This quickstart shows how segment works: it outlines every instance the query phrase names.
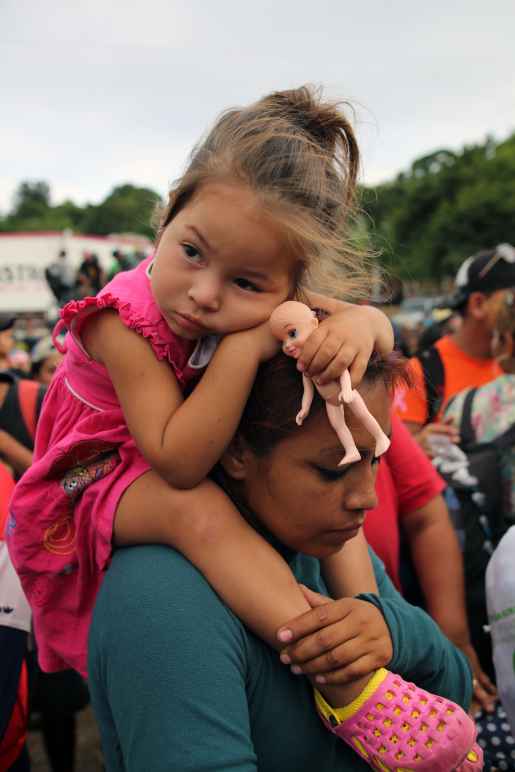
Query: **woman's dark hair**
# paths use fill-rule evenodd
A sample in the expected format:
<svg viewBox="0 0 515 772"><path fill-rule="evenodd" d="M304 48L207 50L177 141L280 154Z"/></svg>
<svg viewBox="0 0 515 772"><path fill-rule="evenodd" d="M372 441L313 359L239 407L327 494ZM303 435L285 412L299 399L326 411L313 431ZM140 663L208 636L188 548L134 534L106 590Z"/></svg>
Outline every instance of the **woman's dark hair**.
<svg viewBox="0 0 515 772"><path fill-rule="evenodd" d="M260 366L254 385L248 400L237 432L256 455L264 456L278 443L298 430L295 419L301 404L303 390L301 373L296 369L296 361L281 353ZM396 351L385 358L373 354L362 382L369 384L383 382L388 390L393 390L397 382L407 382L405 366L406 360ZM324 400L316 393L309 413L315 415L324 405Z"/></svg>

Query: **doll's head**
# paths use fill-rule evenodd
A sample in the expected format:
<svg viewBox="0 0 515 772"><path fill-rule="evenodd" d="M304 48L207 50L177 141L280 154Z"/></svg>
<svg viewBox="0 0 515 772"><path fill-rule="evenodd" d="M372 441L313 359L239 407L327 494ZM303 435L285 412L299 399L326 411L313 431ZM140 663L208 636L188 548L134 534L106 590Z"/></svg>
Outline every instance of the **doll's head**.
<svg viewBox="0 0 515 772"><path fill-rule="evenodd" d="M277 307L270 317L270 325L273 335L279 340L283 342L282 348L285 354L296 359L299 357L305 342L318 325L318 320L314 312L305 304L294 301L286 301Z"/></svg>

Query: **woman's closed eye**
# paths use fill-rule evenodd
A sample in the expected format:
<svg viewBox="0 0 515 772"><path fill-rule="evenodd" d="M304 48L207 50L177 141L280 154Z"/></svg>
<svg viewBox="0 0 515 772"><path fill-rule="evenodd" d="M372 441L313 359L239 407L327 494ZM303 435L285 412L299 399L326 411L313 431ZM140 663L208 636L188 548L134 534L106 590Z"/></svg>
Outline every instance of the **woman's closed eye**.
<svg viewBox="0 0 515 772"><path fill-rule="evenodd" d="M342 479L345 475L355 464L347 464L336 469L317 465L313 465L319 475L324 481L333 482ZM377 466L382 458L380 457L371 456L369 463L373 467ZM366 460L367 453L362 454L362 460Z"/></svg>
<svg viewBox="0 0 515 772"><path fill-rule="evenodd" d="M342 479L348 471L349 466L345 466L339 467L335 469L321 466L315 465L315 469L320 477L327 482L333 482Z"/></svg>

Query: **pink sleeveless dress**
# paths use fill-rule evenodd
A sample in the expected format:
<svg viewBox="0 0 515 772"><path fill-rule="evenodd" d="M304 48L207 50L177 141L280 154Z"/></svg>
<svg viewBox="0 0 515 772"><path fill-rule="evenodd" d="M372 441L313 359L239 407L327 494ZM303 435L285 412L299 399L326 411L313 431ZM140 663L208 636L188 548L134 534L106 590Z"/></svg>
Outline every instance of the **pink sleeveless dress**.
<svg viewBox="0 0 515 772"><path fill-rule="evenodd" d="M37 431L33 464L19 482L12 497L6 533L10 554L32 609L41 668L50 672L71 667L86 675L87 659L87 638L95 599L112 552L113 520L120 497L132 482L150 469L131 436L106 369L88 356L80 341L81 326L87 316L105 308L115 308L123 323L146 338L158 359L168 361L183 391L191 389L200 376L217 343L211 337L197 343L177 337L165 322L152 296L149 278L150 257L132 271L118 274L96 297L68 303L63 309L54 336L65 326L69 331L65 340L65 357L52 382L43 403Z"/></svg>

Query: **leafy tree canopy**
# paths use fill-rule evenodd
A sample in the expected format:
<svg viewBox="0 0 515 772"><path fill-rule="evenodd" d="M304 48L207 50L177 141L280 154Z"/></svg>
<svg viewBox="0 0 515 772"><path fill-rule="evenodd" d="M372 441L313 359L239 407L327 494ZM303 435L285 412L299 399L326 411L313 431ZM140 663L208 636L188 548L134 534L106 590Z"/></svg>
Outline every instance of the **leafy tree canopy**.
<svg viewBox="0 0 515 772"><path fill-rule="evenodd" d="M0 217L0 231L22 231L61 230L69 228L76 232L98 235L107 235L111 233L131 232L151 237L154 233L151 224L151 215L160 198L156 192L150 189L127 184L116 186L101 203L96 205L87 204L82 207L69 200L57 205L52 205L49 185L43 181L22 181L16 191L12 209L5 217Z"/></svg>
<svg viewBox="0 0 515 772"><path fill-rule="evenodd" d="M456 153L442 149L414 161L409 170L400 174L392 181L374 187L362 188L361 202L367 217L370 241L375 248L381 251L382 261L393 272L403 278L432 279L438 280L453 274L464 258L478 250L504 242L515 243L515 133L501 143L489 138L481 145L466 146L462 151Z"/></svg>

